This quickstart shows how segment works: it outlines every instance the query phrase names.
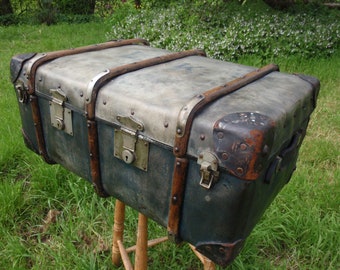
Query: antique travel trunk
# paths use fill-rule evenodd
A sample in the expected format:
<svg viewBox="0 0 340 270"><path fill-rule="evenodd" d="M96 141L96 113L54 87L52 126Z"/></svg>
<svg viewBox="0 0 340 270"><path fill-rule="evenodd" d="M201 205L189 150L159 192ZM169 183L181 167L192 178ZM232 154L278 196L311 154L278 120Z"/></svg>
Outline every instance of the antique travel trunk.
<svg viewBox="0 0 340 270"><path fill-rule="evenodd" d="M176 53L151 47L142 39L112 41L96 45L48 53L33 53L14 56L11 62L11 76L17 95L22 121L22 133L27 146L39 154L49 163L57 163L91 182L100 196L113 196L167 228L170 237L177 241L188 241L200 252L218 264L224 266L228 265L239 252L245 240L275 196L289 180L295 168L299 149L305 134L310 115L315 107L319 86L318 80L309 76L280 73L277 66L269 65L259 69L242 65L210 59L200 50L192 50Z"/></svg>

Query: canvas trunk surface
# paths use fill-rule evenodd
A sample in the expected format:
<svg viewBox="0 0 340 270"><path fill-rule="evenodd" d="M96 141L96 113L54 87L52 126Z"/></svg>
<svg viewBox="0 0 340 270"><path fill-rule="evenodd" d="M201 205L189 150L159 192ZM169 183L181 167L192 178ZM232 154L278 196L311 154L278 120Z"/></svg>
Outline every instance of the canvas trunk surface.
<svg viewBox="0 0 340 270"><path fill-rule="evenodd" d="M275 196L289 180L295 168L298 152L306 131L310 115L315 107L319 86L318 79L306 76L280 73L276 64L258 68L210 59L200 50L191 50L177 53L149 47L147 41L140 39L130 39L47 53L32 53L14 56L11 62L11 73L18 100L22 122L22 133L27 146L40 155L49 163L57 163L91 182L100 196L113 196L167 228L170 237L177 242L185 241L194 245L197 250L218 264L224 266L230 264L240 251L245 240Z"/></svg>

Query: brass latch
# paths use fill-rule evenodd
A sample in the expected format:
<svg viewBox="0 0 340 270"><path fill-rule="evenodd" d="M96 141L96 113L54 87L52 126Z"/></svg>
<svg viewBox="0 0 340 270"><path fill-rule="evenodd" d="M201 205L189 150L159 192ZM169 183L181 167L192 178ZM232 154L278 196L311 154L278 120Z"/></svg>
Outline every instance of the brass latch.
<svg viewBox="0 0 340 270"><path fill-rule="evenodd" d="M72 118L72 111L69 109L65 107L65 102L67 101L67 97L65 93L60 89L51 89L50 92L52 96L52 101L49 102L50 106L50 110L51 124L54 127L65 132L70 135L73 135Z"/></svg>
<svg viewBox="0 0 340 270"><path fill-rule="evenodd" d="M215 155L210 152L202 152L198 157L197 164L201 165L200 170L201 177L200 181L200 185L206 189L210 189L213 183L215 183L218 179L219 175L218 166L218 160Z"/></svg>
<svg viewBox="0 0 340 270"><path fill-rule="evenodd" d="M139 132L143 131L144 127L143 123L131 117L116 116L118 117L116 118L121 125L121 129L115 129L114 138L114 156L124 161L125 163L134 165L136 167L142 170L147 171L148 165L149 143L140 136L139 137Z"/></svg>

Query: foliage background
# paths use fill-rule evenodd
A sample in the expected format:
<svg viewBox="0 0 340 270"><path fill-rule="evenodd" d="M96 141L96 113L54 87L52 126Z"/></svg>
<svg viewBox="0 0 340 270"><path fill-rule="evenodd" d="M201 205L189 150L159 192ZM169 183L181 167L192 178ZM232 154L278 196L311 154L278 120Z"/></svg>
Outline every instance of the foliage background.
<svg viewBox="0 0 340 270"><path fill-rule="evenodd" d="M317 107L312 116L306 138L301 149L297 169L292 179L275 200L248 239L245 247L229 269L340 269L340 213L339 209L340 187L340 93L339 11L326 9L318 5L296 5L294 9L278 10L269 8L260 1L250 1L244 2L203 1L148 1L139 9L135 9L133 1L119 2L104 11L105 18L100 18L98 10L94 17L68 15L61 18L58 24L49 26L37 22L21 20L10 26L0 26L0 230L0 269L112 269L110 258L111 233L113 220L114 199L102 199L97 197L89 183L58 166L49 166L24 146L20 131L21 126L14 90L9 78L9 63L12 56L19 53L51 51L93 44L116 38L142 37L150 40L152 45L173 50L182 50L197 47L205 49L211 57L228 60L248 65L257 66L270 62L278 63L282 72L310 74L321 80L321 90ZM178 247L168 242L149 250L149 269L202 269L199 263L186 244ZM127 247L135 243L136 212L128 207L125 240ZM150 221L150 239L167 234L165 229ZM21 13L22 19L27 15Z"/></svg>

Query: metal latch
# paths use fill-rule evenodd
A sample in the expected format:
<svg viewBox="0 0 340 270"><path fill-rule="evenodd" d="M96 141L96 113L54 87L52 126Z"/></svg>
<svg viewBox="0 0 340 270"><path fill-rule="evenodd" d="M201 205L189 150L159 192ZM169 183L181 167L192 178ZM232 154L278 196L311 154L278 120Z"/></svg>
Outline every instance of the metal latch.
<svg viewBox="0 0 340 270"><path fill-rule="evenodd" d="M215 155L210 152L204 152L199 155L197 162L200 166L201 164L200 171L201 177L200 181L200 185L206 189L210 189L213 183L215 183L218 179L219 175L218 166L218 160Z"/></svg>
<svg viewBox="0 0 340 270"><path fill-rule="evenodd" d="M66 108L64 103L67 101L67 97L65 93L60 89L51 89L50 92L52 96L52 101L49 102L50 106L51 125L56 128L65 132L70 135L73 135L72 118L72 112L70 109Z"/></svg>
<svg viewBox="0 0 340 270"><path fill-rule="evenodd" d="M29 101L29 96L27 90L27 89L22 81L18 81L15 86L16 92L17 90L18 101L21 103L27 103L28 99Z"/></svg>
<svg viewBox="0 0 340 270"><path fill-rule="evenodd" d="M143 123L131 117L117 116L118 122L122 125L120 129L115 129L114 136L114 156L124 161L125 163L134 165L136 167L147 172L148 164L149 146L149 142L141 138L138 133L144 130L144 126Z"/></svg>

